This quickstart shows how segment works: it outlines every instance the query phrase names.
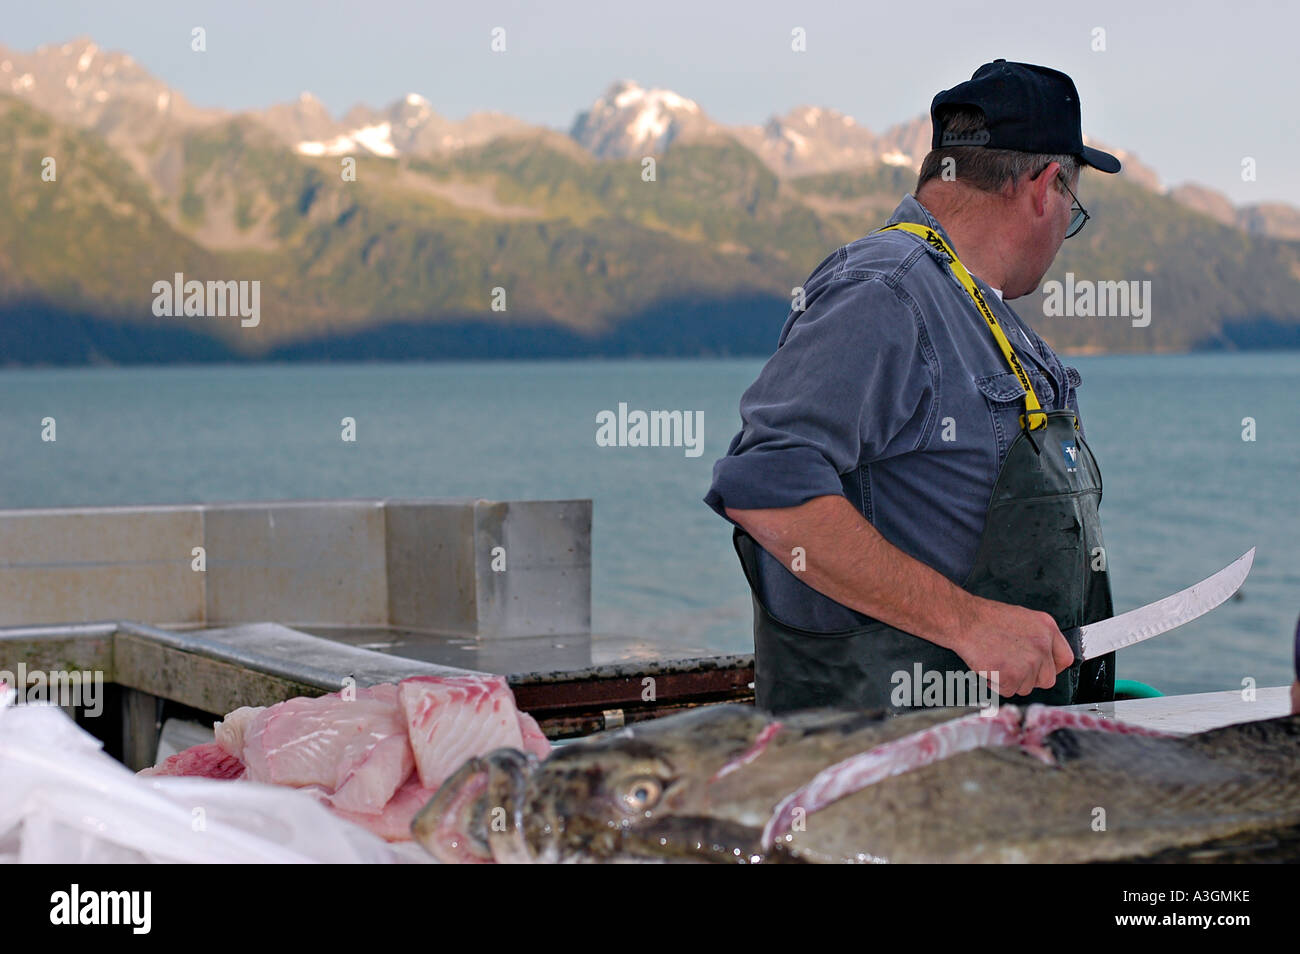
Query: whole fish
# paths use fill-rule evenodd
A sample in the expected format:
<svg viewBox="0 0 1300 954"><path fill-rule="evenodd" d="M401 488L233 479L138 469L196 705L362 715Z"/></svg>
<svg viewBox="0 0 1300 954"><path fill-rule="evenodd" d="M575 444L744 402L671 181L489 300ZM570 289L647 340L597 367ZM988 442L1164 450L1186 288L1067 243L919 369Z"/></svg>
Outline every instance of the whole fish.
<svg viewBox="0 0 1300 954"><path fill-rule="evenodd" d="M891 717L883 712L810 711L777 719L749 706L723 704L615 730L565 746L544 760L505 748L464 763L414 820L412 833L425 848L445 862L1036 862L1250 860L1300 860L1300 716L1293 715L1178 737L1048 707L1002 707L994 713L944 708Z"/></svg>

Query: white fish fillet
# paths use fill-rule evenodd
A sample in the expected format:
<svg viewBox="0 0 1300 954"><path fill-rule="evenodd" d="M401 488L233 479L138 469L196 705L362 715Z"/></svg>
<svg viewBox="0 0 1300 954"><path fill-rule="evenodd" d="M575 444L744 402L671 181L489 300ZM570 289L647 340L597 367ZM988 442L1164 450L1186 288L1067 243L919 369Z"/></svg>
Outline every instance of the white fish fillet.
<svg viewBox="0 0 1300 954"><path fill-rule="evenodd" d="M250 707L246 706L234 710L214 724L215 742L229 755L242 761L247 728L255 716L264 711L267 707Z"/></svg>
<svg viewBox="0 0 1300 954"><path fill-rule="evenodd" d="M410 827L415 816L435 794L435 790L425 788L420 783L418 776L414 774L401 786L379 815L350 812L334 806L333 810L338 816L361 826L389 842L410 841L412 837Z"/></svg>
<svg viewBox="0 0 1300 954"><path fill-rule="evenodd" d="M405 717L421 786L435 789L467 759L504 746L524 750L545 758L551 747L532 718L516 708L513 695L504 676L485 677L415 677L404 680L398 685L398 698Z"/></svg>
<svg viewBox="0 0 1300 954"><path fill-rule="evenodd" d="M391 684L355 690L355 699L347 700L337 693L315 698L298 698L274 705L252 717L245 729L243 758L250 780L299 787L318 784L330 793L331 804L347 811L379 815L414 767L405 723L397 703L397 687Z"/></svg>
<svg viewBox="0 0 1300 954"><path fill-rule="evenodd" d="M506 745L546 758L552 747L531 715L519 711L505 677L460 677L420 677L356 690L351 701L337 693L315 698L299 697L268 707L244 707L233 711L214 726L216 744L196 747L173 757L172 774L206 774L220 770L222 777L233 777L237 760L247 767L245 779L309 790L340 815L391 841L408 839L411 818L433 795L437 787L467 759Z"/></svg>

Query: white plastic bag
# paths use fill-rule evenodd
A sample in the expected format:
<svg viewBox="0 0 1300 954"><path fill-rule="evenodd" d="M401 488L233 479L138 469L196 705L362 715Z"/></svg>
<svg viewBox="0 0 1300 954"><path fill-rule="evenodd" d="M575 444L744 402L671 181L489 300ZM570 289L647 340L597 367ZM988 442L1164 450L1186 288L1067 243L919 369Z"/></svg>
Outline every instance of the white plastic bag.
<svg viewBox="0 0 1300 954"><path fill-rule="evenodd" d="M0 861L34 863L180 862L185 863L395 863L431 860L417 845L392 846L362 828L336 817L305 792L253 783L177 777L138 777L102 751L99 743L54 705L10 705L13 693L0 687Z"/></svg>

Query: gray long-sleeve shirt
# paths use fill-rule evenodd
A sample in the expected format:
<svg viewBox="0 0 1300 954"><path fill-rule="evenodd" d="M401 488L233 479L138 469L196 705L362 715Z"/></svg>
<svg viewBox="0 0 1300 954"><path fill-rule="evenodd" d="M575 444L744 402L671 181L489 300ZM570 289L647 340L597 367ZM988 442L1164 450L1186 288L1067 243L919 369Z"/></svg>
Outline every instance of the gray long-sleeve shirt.
<svg viewBox="0 0 1300 954"><path fill-rule="evenodd" d="M889 542L961 585L971 570L995 481L1024 409L1024 392L976 307L939 252L909 233L894 231L870 235L833 251L805 282L805 309L789 314L776 351L741 398L742 428L716 466L705 502L725 518L725 510L793 507L822 495L844 495ZM871 620L817 592L760 549L760 594L775 617L793 626L824 632L862 625ZM1078 410L1075 395L1080 379L986 284L976 280L1026 369L1043 408ZM888 221L926 224L949 238L929 212L909 194Z"/></svg>

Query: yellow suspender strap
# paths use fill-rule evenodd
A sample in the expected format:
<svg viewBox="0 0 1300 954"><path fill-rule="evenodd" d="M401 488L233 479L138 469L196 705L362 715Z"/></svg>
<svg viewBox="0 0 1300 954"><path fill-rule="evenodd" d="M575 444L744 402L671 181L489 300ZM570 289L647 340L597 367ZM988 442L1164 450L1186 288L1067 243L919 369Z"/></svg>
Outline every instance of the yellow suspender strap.
<svg viewBox="0 0 1300 954"><path fill-rule="evenodd" d="M967 292L984 318L1007 363L1025 390L1026 416L1022 416L1020 424L1023 428L1027 415L1031 430L1046 426L1047 417L1041 406L1025 369L972 277L951 248L936 231L928 227L912 223L902 222L880 229L884 231L898 229L916 235L947 256L951 270Z"/></svg>

